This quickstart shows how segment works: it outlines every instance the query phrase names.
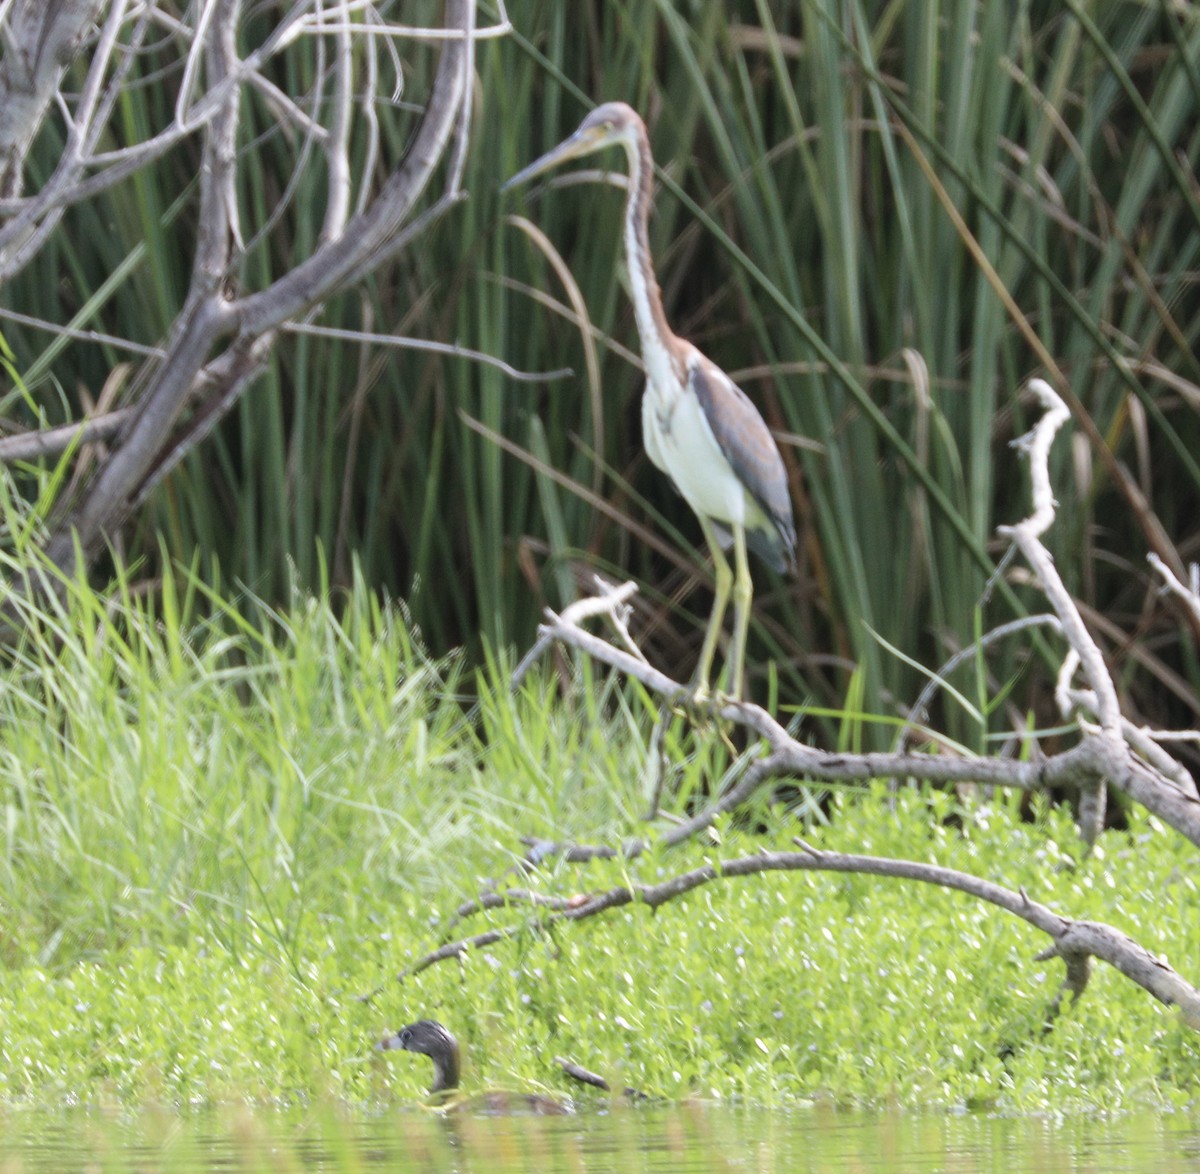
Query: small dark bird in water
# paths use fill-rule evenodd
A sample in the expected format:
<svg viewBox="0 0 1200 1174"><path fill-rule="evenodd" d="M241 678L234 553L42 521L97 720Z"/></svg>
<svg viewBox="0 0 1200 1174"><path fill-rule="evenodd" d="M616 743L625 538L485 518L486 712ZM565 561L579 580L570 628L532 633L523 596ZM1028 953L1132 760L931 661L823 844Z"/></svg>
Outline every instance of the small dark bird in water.
<svg viewBox="0 0 1200 1174"><path fill-rule="evenodd" d="M461 1052L456 1038L440 1023L427 1019L412 1023L377 1044L376 1050L403 1050L428 1056L433 1063L434 1079L429 1091L432 1102L447 1110L501 1114L525 1112L542 1115L566 1114L573 1111L569 1104L535 1094L495 1090L456 1100L453 1095L459 1087L461 1072Z"/></svg>

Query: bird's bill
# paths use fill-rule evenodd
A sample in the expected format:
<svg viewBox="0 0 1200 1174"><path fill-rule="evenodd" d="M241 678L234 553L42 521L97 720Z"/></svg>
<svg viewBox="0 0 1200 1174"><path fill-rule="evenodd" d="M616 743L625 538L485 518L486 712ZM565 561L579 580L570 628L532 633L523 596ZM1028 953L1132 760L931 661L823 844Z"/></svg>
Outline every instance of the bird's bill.
<svg viewBox="0 0 1200 1174"><path fill-rule="evenodd" d="M374 1047L374 1050L386 1051L389 1050L404 1050L402 1043L400 1041L400 1034L396 1033L379 1041Z"/></svg>
<svg viewBox="0 0 1200 1174"><path fill-rule="evenodd" d="M596 145L592 136L576 132L545 154L514 175L502 185L501 191L506 191L521 184L561 163L594 150Z"/></svg>

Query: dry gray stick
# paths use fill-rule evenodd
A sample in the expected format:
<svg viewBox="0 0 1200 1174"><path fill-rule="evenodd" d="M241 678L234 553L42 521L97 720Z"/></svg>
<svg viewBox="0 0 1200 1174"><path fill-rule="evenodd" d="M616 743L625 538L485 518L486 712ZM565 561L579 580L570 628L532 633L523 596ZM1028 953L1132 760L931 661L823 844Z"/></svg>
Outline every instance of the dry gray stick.
<svg viewBox="0 0 1200 1174"><path fill-rule="evenodd" d="M1033 380L1030 385L1048 411L1020 445L1029 455L1034 511L1024 522L1000 530L1009 535L1036 572L1069 645L1067 664L1082 663L1094 696L1099 728L1082 723L1082 738L1076 747L1036 762L991 758L956 758L943 754L828 754L799 743L766 711L752 704L718 699L711 707L712 716L739 725L763 739L767 751L726 794L662 837L663 844L679 843L707 827L722 813L742 806L764 782L784 775L832 783L915 778L936 782L970 782L1031 790L1051 786L1077 787L1081 796L1080 827L1085 843L1092 844L1103 828L1105 787L1111 784L1200 847L1200 802L1186 772L1162 770L1162 755L1150 752L1140 759L1132 751L1114 685L1101 655L1040 538L1054 519L1054 501L1050 486L1048 456L1056 431L1069 417L1064 403L1043 380ZM690 690L637 658L588 633L572 622L573 614L547 614L547 622L539 627L537 644L520 666L526 672L534 656L557 640L636 678L662 697L666 705L687 704ZM1131 740L1144 751L1145 739L1136 734Z"/></svg>
<svg viewBox="0 0 1200 1174"><path fill-rule="evenodd" d="M84 419L79 422L39 431L28 431L0 438L0 464L51 458L60 455L73 445L110 440L125 426L133 414L133 410L127 408Z"/></svg>
<svg viewBox="0 0 1200 1174"><path fill-rule="evenodd" d="M940 781L973 781L1026 789L1064 783L1102 796L1104 784L1111 784L1200 846L1200 800L1151 754L1140 760L1131 750L1113 682L1040 538L1055 516L1048 471L1048 453L1055 431L1066 418L1064 406L1044 382L1035 381L1035 389L1047 407L1047 415L1023 443L1030 456L1035 511L1025 522L1005 529L1036 571L1070 645L1060 692L1067 692L1076 664L1083 664L1092 687L1086 699L1102 716L1099 728L1083 723L1079 745L1035 763L912 754L827 754L798 743L769 713L750 703L718 699L706 708L717 718L742 726L765 742L765 754L750 763L739 781L710 805L656 839L659 847L681 844L709 827L720 814L741 807L766 780L788 775L831 782L912 777ZM1061 957L1067 967L1063 987L1048 1010L1048 1023L1059 1013L1065 994L1081 997L1087 985L1092 958L1108 963L1165 1005L1179 1008L1185 1025L1200 1031L1200 992L1130 936L1104 923L1064 918L1020 893L955 869L913 861L820 851L804 844L802 852L769 852L709 863L651 885L621 885L524 922L524 927L538 929L563 920L578 921L637 902L653 909L715 880L774 871L838 871L912 880L962 891L1018 916L1052 938L1038 959ZM690 691L641 659L584 631L577 622L585 615L607 612L611 600L578 601L560 617L548 612L533 652L522 661L520 672L551 642L558 640L642 682L668 704L689 703ZM645 840L631 840L620 849L537 842L527 858L535 866L554 854L576 861L621 855L632 859L648 849ZM402 978L448 957L461 957L494 938L494 931L443 945L403 973ZM1085 837L1099 833L1095 801L1083 818ZM492 894L466 911L516 900Z"/></svg>
<svg viewBox="0 0 1200 1174"><path fill-rule="evenodd" d="M560 616L547 609L546 614L553 622L565 624L569 629L583 631L577 627L582 620L602 615L613 620L617 611L637 592L636 584L629 581L615 588L604 587L599 595L582 598L571 603ZM557 637L543 625L538 629L538 637L533 646L520 661L513 672L511 686L514 691L518 689L528 671ZM642 658L638 663L648 663Z"/></svg>
<svg viewBox="0 0 1200 1174"><path fill-rule="evenodd" d="M193 47L180 97L179 122L188 121L220 95L206 138L206 165L202 172L200 232L189 300L165 357L143 376L135 414L77 507L61 512L46 551L63 572L72 572L78 549L91 558L173 461L235 401L261 363L274 332L351 281L360 279L411 240L414 230L461 197L452 185L429 213L401 229L428 184L460 120L472 45L474 0L445 0L446 27L461 34L444 42L428 105L405 158L364 212L348 220L343 231L265 289L233 300L225 288L232 247L240 237L233 188L235 160L233 145L240 89L232 79L244 79L253 62L261 63L267 43L275 53L290 34L276 28L258 52L239 64L232 51L238 0L219 0L203 9L204 37ZM223 362L231 377L215 385L200 376L221 338L235 336ZM196 388L207 389L210 410L197 412L194 431L174 429ZM198 63L203 59L210 86L208 94L190 107ZM298 16L306 5L298 4L291 12L290 36L299 34Z"/></svg>
<svg viewBox="0 0 1200 1174"><path fill-rule="evenodd" d="M61 0L51 5L42 0L15 0L8 7L3 24L4 53L0 54L0 195L7 199L18 196L23 187L25 158L68 65L74 57L103 6L103 0Z"/></svg>
<svg viewBox="0 0 1200 1174"><path fill-rule="evenodd" d="M610 1085L604 1077L585 1068L574 1061L562 1056L556 1056L553 1061L561 1068L565 1075L579 1082L603 1091L610 1091Z"/></svg>
<svg viewBox="0 0 1200 1174"><path fill-rule="evenodd" d="M1163 591L1179 598L1196 623L1200 626L1200 568L1194 563L1189 566L1190 584L1185 584L1167 565L1157 554L1153 552L1147 555L1147 560L1164 581Z"/></svg>
<svg viewBox="0 0 1200 1174"><path fill-rule="evenodd" d="M930 702L937 691L942 688L949 677L960 665L973 658L993 644L1014 634L1038 626L1051 626L1061 632L1061 625L1056 616L1050 613L1023 617L1000 625L958 651L934 672L914 703L908 710L906 720L897 732L892 744L896 750L904 745L911 730L925 720Z"/></svg>
<svg viewBox="0 0 1200 1174"><path fill-rule="evenodd" d="M1200 803L1129 752L1122 742L1115 750L1107 740L1086 732L1077 746L1036 762L989 758L953 758L946 755L869 753L861 754L823 752L799 743L767 712L753 703L724 701L713 704L712 715L761 736L768 746L768 756L755 762L740 782L716 802L664 836L666 842L675 843L710 825L717 816L744 803L758 786L773 778L794 777L832 783L865 782L880 779L920 779L935 782L968 782L1029 790L1058 786L1084 789L1101 777L1200 847ZM538 649L547 647L556 639L635 678L670 704L686 703L691 694L688 687L579 627L551 614L538 631Z"/></svg>
<svg viewBox="0 0 1200 1174"><path fill-rule="evenodd" d="M336 61L334 75L333 113L328 135L324 144L328 173L326 213L321 235L323 241L335 240L342 234L349 215L351 191L349 149L354 91L352 44L348 8L344 0L339 7L341 24L336 33Z"/></svg>
<svg viewBox="0 0 1200 1174"><path fill-rule="evenodd" d="M776 872L799 871L865 874L916 881L963 892L1012 913L1051 938L1051 944L1035 957L1038 961L1060 956L1068 966L1066 985L1077 995L1082 994L1087 972L1082 960L1093 957L1110 965L1168 1007L1179 1007L1184 1024L1200 1031L1200 992L1183 978L1163 959L1155 956L1122 931L1101 922L1067 919L1024 894L951 868L916 861L823 851L802 844L800 852L764 852L705 864L652 885L617 886L573 906L524 923L525 928L540 928L562 920L582 921L611 909L639 903L653 910L713 881ZM522 926L512 926L448 943L427 954L396 977L402 980L448 958L465 958L471 951L518 932Z"/></svg>
<svg viewBox="0 0 1200 1174"><path fill-rule="evenodd" d="M1041 537L1055 520L1055 504L1049 470L1049 453L1057 432L1070 418L1070 411L1063 400L1044 379L1030 379L1028 388L1047 410L1031 432L1013 443L1029 458L1033 513L1016 525L998 527L998 532L1011 538L1038 577L1039 585L1057 615L1070 648L1077 654L1096 697L1100 727L1099 734L1116 760L1125 757L1127 750L1121 735L1121 712L1116 690L1098 645L1094 642ZM1104 780L1099 774L1081 790L1079 819L1080 831L1086 843L1093 844L1103 829L1106 801Z"/></svg>
<svg viewBox="0 0 1200 1174"><path fill-rule="evenodd" d="M1122 735L1127 744L1166 779L1172 782L1193 799L1200 797L1195 781L1189 771L1163 749L1160 743L1167 741L1200 741L1200 731L1163 731L1137 725L1122 716L1121 721ZM1090 690L1072 688L1070 682L1079 664L1078 654L1072 648L1067 654L1061 667L1055 691L1056 703L1064 717L1079 721L1084 729L1090 728L1080 714L1081 709L1094 714L1097 708L1095 693Z"/></svg>

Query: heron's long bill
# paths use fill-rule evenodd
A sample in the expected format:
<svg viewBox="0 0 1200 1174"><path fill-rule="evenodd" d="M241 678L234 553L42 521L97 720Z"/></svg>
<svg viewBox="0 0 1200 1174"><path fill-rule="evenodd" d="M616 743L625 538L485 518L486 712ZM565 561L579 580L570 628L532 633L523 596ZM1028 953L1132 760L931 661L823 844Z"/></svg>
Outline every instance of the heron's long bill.
<svg viewBox="0 0 1200 1174"><path fill-rule="evenodd" d="M503 184L500 190L506 191L567 160L586 153L595 148L593 136L584 135L577 131L558 145L514 175Z"/></svg>

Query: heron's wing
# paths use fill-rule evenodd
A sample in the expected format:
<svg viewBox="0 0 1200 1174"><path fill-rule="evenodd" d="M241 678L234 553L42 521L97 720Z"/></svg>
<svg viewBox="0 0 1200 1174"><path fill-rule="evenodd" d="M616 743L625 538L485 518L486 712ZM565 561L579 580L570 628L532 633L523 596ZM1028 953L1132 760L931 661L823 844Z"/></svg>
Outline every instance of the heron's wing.
<svg viewBox="0 0 1200 1174"><path fill-rule="evenodd" d="M781 570L794 559L796 536L785 466L773 436L754 404L721 369L693 348L687 362L688 383L698 399L717 442L736 475L773 524L776 534L767 536L767 549L754 540L758 535L751 531L746 535L754 549Z"/></svg>

